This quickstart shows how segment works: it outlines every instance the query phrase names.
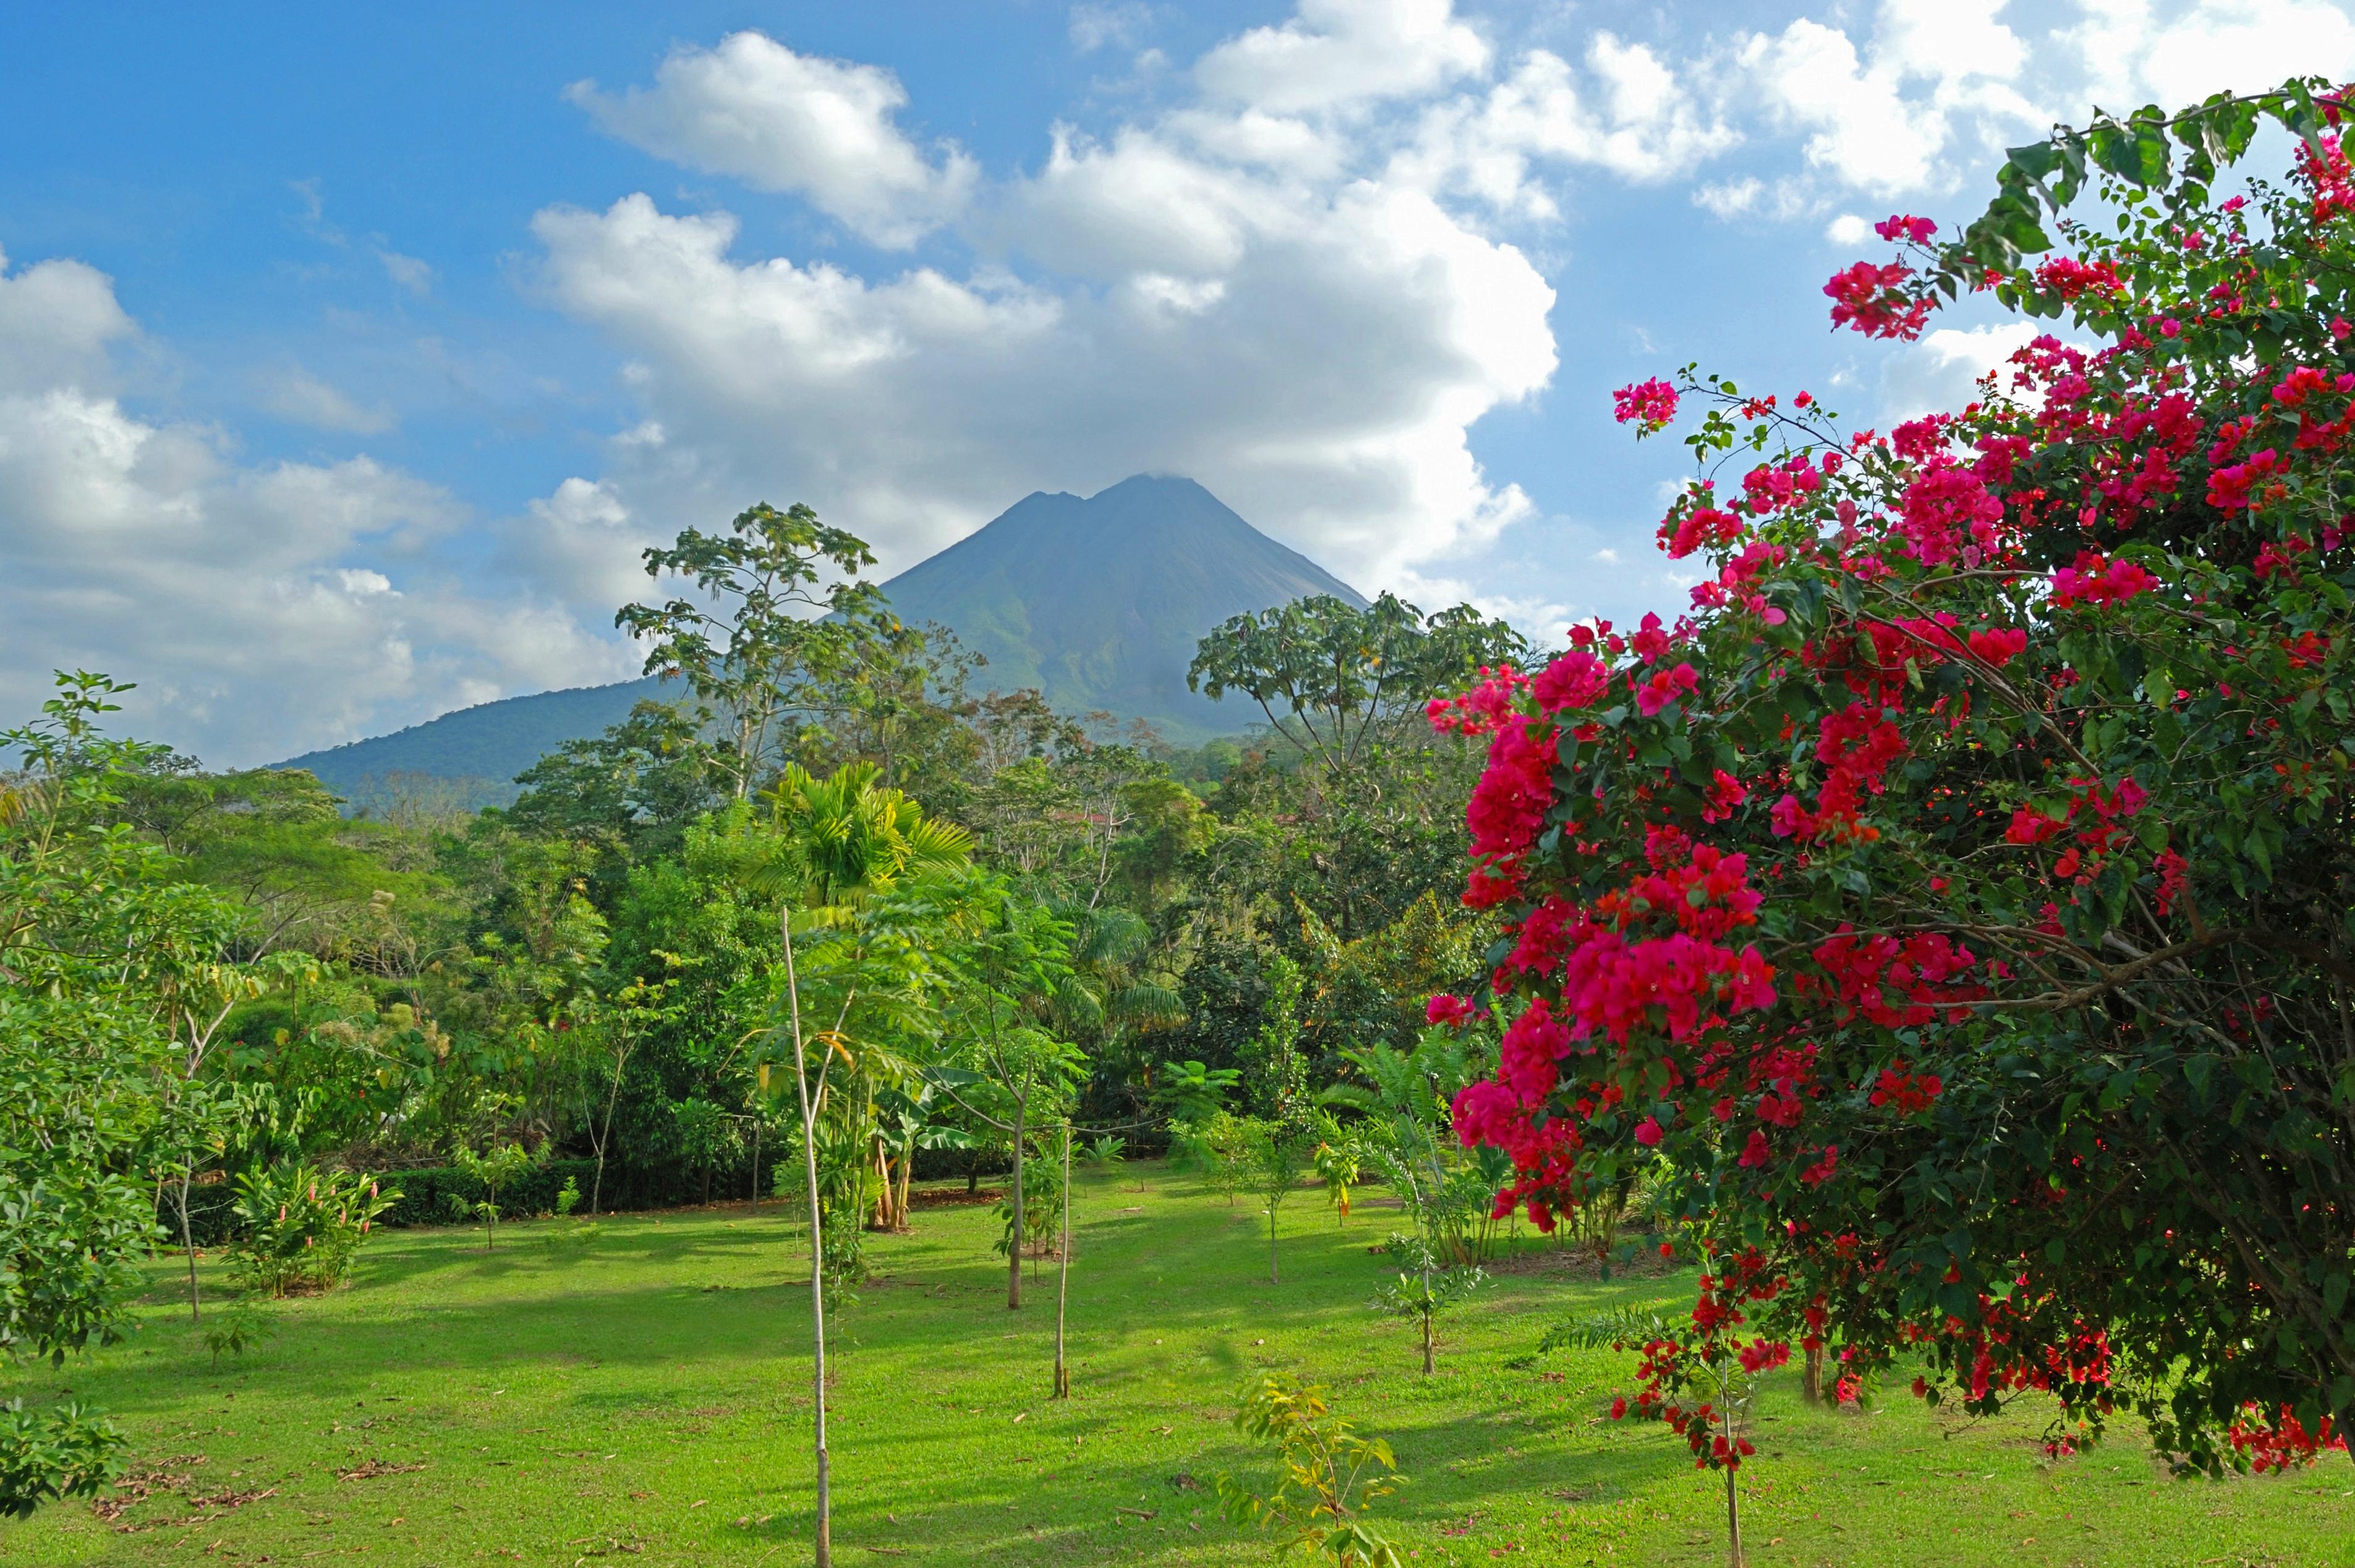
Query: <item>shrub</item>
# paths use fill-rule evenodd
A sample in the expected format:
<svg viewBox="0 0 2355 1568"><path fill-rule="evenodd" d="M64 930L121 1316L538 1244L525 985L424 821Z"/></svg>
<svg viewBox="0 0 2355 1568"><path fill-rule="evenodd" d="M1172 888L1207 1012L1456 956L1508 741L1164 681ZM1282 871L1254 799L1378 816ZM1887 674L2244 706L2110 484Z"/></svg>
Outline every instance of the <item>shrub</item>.
<svg viewBox="0 0 2355 1568"><path fill-rule="evenodd" d="M1316 1552L1340 1568L1401 1568L1398 1552L1363 1516L1370 1503L1395 1489L1393 1456L1386 1441L1358 1436L1350 1422L1332 1415L1322 1387L1298 1385L1269 1373L1244 1393L1234 1420L1237 1428L1254 1439L1276 1445L1282 1454L1282 1472L1273 1489L1261 1494L1222 1475L1217 1488L1228 1516L1236 1523L1277 1532L1293 1550Z"/></svg>
<svg viewBox="0 0 2355 1568"><path fill-rule="evenodd" d="M276 1296L323 1292L343 1283L354 1256L378 1218L400 1195L383 1193L374 1179L361 1174L322 1170L307 1164L293 1163L267 1167L238 1175L236 1210L244 1229L232 1252L232 1270L242 1286Z"/></svg>
<svg viewBox="0 0 2355 1568"><path fill-rule="evenodd" d="M2171 119L2150 110L2013 150L1987 213L1942 247L1928 219L1894 215L1879 228L1908 258L1835 277L1836 320L1910 339L1944 299L1971 292L2071 332L2031 337L1964 409L1854 433L1803 392L1785 400L1695 374L1625 389L1619 417L1655 432L1686 396L1703 406L1685 437L1701 468L1660 525L1668 554L1705 559L1688 618L1627 631L1582 625L1541 671L1501 670L1433 716L1490 744L1468 812L1475 859L1465 901L1508 917L1491 962L1507 1027L1497 1072L1455 1099L1460 1136L1510 1154L1517 1177L1498 1197L1546 1223L1654 1161L1710 1256L1689 1324L1646 1349L1636 1413L1676 1424L1704 1465L1739 1461L1685 1394L1720 1369L1837 1343L1844 1379L1912 1373L1916 1395L1990 1414L2029 1389L2057 1400L2056 1454L2131 1409L2179 1465L2212 1473L2311 1458L2355 1420L2355 1257L2349 1250L2355 1089L2348 1046L2355 906L2355 176L2339 140L2346 94L2307 80L2250 101L2223 93ZM2288 131L2289 181L2215 188L2268 117Z"/></svg>

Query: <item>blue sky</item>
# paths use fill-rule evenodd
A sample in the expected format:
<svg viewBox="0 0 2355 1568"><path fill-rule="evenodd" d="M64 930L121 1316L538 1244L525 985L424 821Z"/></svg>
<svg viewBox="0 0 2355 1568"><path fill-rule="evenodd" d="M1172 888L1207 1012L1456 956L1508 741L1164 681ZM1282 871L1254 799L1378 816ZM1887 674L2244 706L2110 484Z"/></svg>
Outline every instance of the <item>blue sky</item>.
<svg viewBox="0 0 2355 1568"><path fill-rule="evenodd" d="M1675 612L1683 586L1649 543L1674 445L1633 446L1608 421L1609 389L1693 358L1763 387L1810 389L1867 423L1961 396L2018 329L1964 313L1919 345L1891 350L1828 333L1821 280L1873 246L1862 223L1899 209L1951 219L1976 208L2000 150L2062 117L2355 68L2355 19L2327 0L1635 6L1348 0L1214 4L797 4L11 8L0 29L0 705L26 713L60 665L139 680L131 725L226 765L260 763L495 697L634 673L609 624L645 544L759 500L808 500L904 568L1037 488L1089 492L1144 468L1192 475L1255 522L1366 588L1394 587L1431 607L1466 596L1545 634L1574 617Z"/></svg>

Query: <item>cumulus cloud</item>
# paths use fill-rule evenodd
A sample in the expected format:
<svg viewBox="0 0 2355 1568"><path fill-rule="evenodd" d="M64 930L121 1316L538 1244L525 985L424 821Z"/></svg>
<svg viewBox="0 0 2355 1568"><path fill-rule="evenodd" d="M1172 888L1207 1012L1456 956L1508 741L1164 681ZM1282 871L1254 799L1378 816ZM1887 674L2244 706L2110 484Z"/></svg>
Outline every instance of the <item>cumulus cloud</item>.
<svg viewBox="0 0 2355 1568"><path fill-rule="evenodd" d="M569 613L546 601L516 603L474 592L422 564L426 549L466 525L466 512L441 488L368 459L243 465L216 427L142 417L96 385L105 345L136 336L103 276L76 262L51 261L0 282L0 619L10 656L0 660L0 711L21 716L46 696L50 667L101 668L141 686L126 706L125 727L228 764L254 764L313 746L376 732L506 692L626 674L610 643L583 634Z"/></svg>
<svg viewBox="0 0 2355 1568"><path fill-rule="evenodd" d="M874 66L802 55L759 33L740 31L710 48L677 48L656 70L655 86L612 96L584 80L567 94L610 133L661 158L741 180L759 190L800 194L858 235L879 246L905 249L960 209L977 173L972 158L950 144L929 155L896 125L908 95L895 74Z"/></svg>
<svg viewBox="0 0 2355 1568"><path fill-rule="evenodd" d="M1277 112L1348 110L1383 100L1418 95L1487 69L1491 48L1475 28L1453 16L1450 0L1301 0L1295 16L1280 26L1253 28L1212 48L1195 66L1194 78L1211 99Z"/></svg>
<svg viewBox="0 0 2355 1568"><path fill-rule="evenodd" d="M2081 22L2059 35L2085 71L2088 96L2106 106L2123 107L2149 99L2173 109L2198 101L2221 89L2248 91L2276 86L2290 75L2321 74L2341 80L2355 73L2355 17L2329 0L2200 0L2192 5L2152 5L2149 0L2083 0Z"/></svg>
<svg viewBox="0 0 2355 1568"><path fill-rule="evenodd" d="M51 259L11 271L7 252L0 249L0 394L30 391L57 385L98 389L113 380L110 349L137 337L136 327L116 301L111 278L95 269L70 258Z"/></svg>
<svg viewBox="0 0 2355 1568"><path fill-rule="evenodd" d="M529 509L545 585L619 581L643 545L640 519L728 515L750 496L805 500L873 539L890 569L912 564L1036 487L1089 491L1139 471L1184 472L1348 577L1379 583L1436 554L1473 547L1529 509L1518 487L1490 480L1471 453L1469 430L1489 410L1532 397L1554 372L1553 291L1520 244L1480 218L1548 222L1557 211L1546 182L1579 166L1657 179L1732 144L1650 49L1602 34L1572 64L1540 49L1502 64L1479 31L1427 0L1306 0L1288 22L1240 34L1204 53L1175 101L1088 129L1056 123L1034 168L964 180L955 230L975 253L891 271L805 256L746 253L732 213L670 210L645 192L621 196L602 210L554 206L535 217L540 296L603 333L628 357L624 379L664 439L624 445ZM895 80L871 66L808 59L754 34L673 53L646 90L574 93L607 126L693 167L726 169L841 213L938 174L891 125L907 103ZM680 131L711 102L756 103L735 125L800 126L863 83L859 123L894 139L901 156L840 165L837 187L775 175L791 159L734 154L754 139ZM1077 42L1131 13L1074 13ZM1374 116L1375 105L1420 98L1423 106Z"/></svg>
<svg viewBox="0 0 2355 1568"><path fill-rule="evenodd" d="M667 215L641 194L598 212L550 208L534 222L547 254L542 284L559 307L605 328L633 357L635 386L667 429L695 432L693 442L617 453L608 479L622 498L677 493L806 499L875 539L893 567L911 564L1036 486L1092 490L1143 469L1185 473L1317 552L1338 571L1372 577L1518 513L1518 493L1488 486L1469 453L1465 428L1489 407L1529 394L1552 372L1555 348L1543 325L1553 292L1518 251L1468 232L1425 194L1352 182L1308 211L1236 199L1203 237L1132 236L1135 269L1116 288L1051 291L998 276L958 280L927 268L873 283L822 262L738 259L734 221L717 215ZM1108 269L1115 254L1099 246L1082 260Z"/></svg>
<svg viewBox="0 0 2355 1568"><path fill-rule="evenodd" d="M1934 331L1886 361L1881 388L1884 418L1891 421L1911 418L1929 411L1957 409L1977 396L1977 382L2047 328L2037 322L2015 321L1966 329L1944 328Z"/></svg>
<svg viewBox="0 0 2355 1568"><path fill-rule="evenodd" d="M1727 57L1735 71L1754 87L1768 130L1798 137L1806 168L1826 187L1878 197L1948 193L1981 176L2008 146L2062 120L2081 123L2096 105L2116 112L2153 100L2171 109L2222 90L2259 91L2296 74L2355 74L2355 16L2329 0L2083 0L2061 16L2008 5L1956 5L1946 0L1884 0L1874 11L1850 21L1837 11L1794 18L1778 33L1738 34Z"/></svg>
<svg viewBox="0 0 2355 1568"><path fill-rule="evenodd" d="M1391 163L1392 176L1432 188L1474 195L1497 210L1545 220L1558 216L1558 204L1535 172L1545 163L1593 166L1630 180L1648 183L1683 173L1735 144L1739 134L1697 110L1695 95L1651 49L1603 32L1594 36L1586 53L1587 79L1582 84L1568 62L1549 50L1530 50L1506 77L1479 97L1463 96L1426 109L1413 144Z"/></svg>

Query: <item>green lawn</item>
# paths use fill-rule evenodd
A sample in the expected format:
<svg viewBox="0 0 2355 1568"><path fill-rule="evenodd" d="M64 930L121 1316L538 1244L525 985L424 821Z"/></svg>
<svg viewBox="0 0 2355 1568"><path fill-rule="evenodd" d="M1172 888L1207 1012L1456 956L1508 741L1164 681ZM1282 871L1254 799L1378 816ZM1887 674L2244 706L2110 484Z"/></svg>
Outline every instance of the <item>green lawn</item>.
<svg viewBox="0 0 2355 1568"><path fill-rule="evenodd" d="M1007 1313L986 1208L928 1208L913 1235L875 1239L876 1278L838 1320L833 1406L837 1552L842 1563L1253 1563L1270 1551L1223 1523L1200 1477L1266 1468L1227 1425L1236 1387L1261 1367L1313 1376L1369 1432L1391 1438L1409 1483L1385 1505L1413 1563L1721 1563L1721 1492L1659 1428L1613 1424L1602 1413L1626 1371L1619 1357L1566 1358L1512 1371L1546 1321L1612 1300L1682 1296L1685 1277L1598 1283L1550 1268L1508 1275L1454 1316L1435 1379L1421 1378L1409 1328L1369 1312L1385 1212L1364 1204L1347 1231L1305 1189L1284 1211L1284 1283L1271 1286L1261 1220L1151 1166L1084 1178L1074 1203L1073 1400L1050 1403L1052 1272L1022 1314ZM372 1242L348 1290L272 1307L282 1329L263 1349L215 1369L171 1297L167 1261L135 1339L68 1372L74 1392L108 1409L133 1435L148 1491L111 1521L80 1501L0 1529L0 1565L303 1563L712 1563L781 1568L807 1562L808 1397L803 1253L780 1206L506 1226L487 1256L477 1231L394 1232ZM2286 1479L2174 1483L2129 1434L2092 1456L2048 1467L2037 1447L2041 1411L1975 1425L1943 1419L1901 1394L1870 1415L1809 1411L1787 1380L1766 1401L1744 1483L1753 1563L2355 1563L2355 1467L2344 1456ZM14 1391L47 1395L53 1382L17 1376Z"/></svg>

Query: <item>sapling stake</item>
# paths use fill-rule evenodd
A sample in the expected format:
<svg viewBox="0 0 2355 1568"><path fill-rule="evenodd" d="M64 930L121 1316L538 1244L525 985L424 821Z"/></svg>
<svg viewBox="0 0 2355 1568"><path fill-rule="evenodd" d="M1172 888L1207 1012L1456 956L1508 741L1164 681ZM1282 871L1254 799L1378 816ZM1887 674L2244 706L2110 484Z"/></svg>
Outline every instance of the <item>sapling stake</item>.
<svg viewBox="0 0 2355 1568"><path fill-rule="evenodd" d="M1069 1221L1071 1170L1071 1124L1067 1117L1062 1135L1062 1182L1058 1302L1057 1310L1053 1398L1064 1399L1070 1398L1070 1380L1065 1350L1065 1323L1071 1245Z"/></svg>
<svg viewBox="0 0 2355 1568"><path fill-rule="evenodd" d="M1721 1415L1730 1462L1722 1467L1725 1478L1731 1568L1744 1568L1744 1557L1742 1544L1738 1508L1737 1468L1732 1460L1738 1459L1730 1394L1721 1400Z"/></svg>

